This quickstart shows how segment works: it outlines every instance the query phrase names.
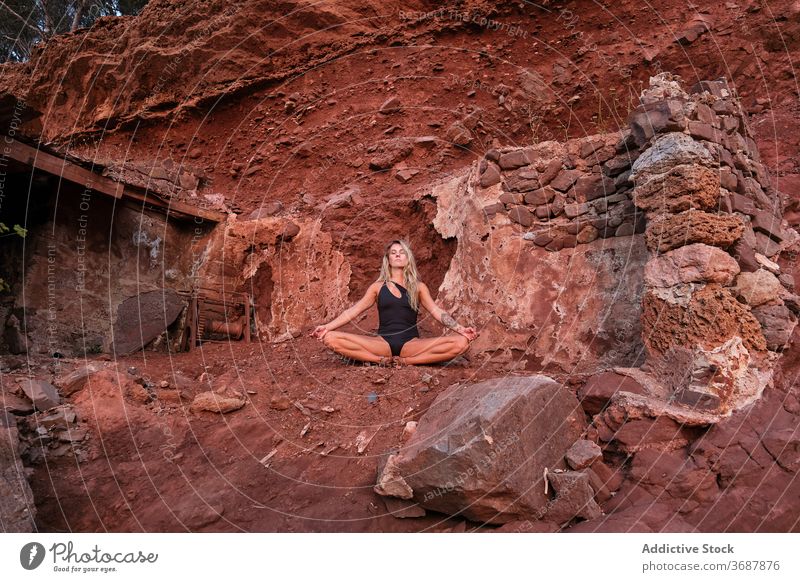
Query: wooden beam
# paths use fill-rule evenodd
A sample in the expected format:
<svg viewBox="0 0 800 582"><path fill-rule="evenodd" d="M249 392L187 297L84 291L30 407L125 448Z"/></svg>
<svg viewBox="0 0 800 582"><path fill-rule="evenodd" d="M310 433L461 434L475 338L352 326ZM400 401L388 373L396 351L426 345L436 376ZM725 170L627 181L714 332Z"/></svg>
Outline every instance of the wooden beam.
<svg viewBox="0 0 800 582"><path fill-rule="evenodd" d="M226 217L224 213L201 208L179 201L167 201L154 194L149 194L124 183L115 181L65 159L33 147L5 135L4 140L5 145L4 150L7 157L42 171L59 176L64 179L118 199L125 197L155 206L168 215L184 219L201 218L216 223L223 222Z"/></svg>
<svg viewBox="0 0 800 582"><path fill-rule="evenodd" d="M118 187L118 183L104 176L100 175L60 157L48 153L6 136L4 140L5 144L10 144L5 151L7 156L42 171L59 176L66 180L105 194L115 198L122 198L122 191Z"/></svg>
<svg viewBox="0 0 800 582"><path fill-rule="evenodd" d="M153 194L145 194L127 185L125 185L123 193L124 197L155 206L169 215L173 215L177 218L202 218L217 223L224 222L225 218L224 214L220 212L205 209L184 203L175 201L165 201L159 197Z"/></svg>

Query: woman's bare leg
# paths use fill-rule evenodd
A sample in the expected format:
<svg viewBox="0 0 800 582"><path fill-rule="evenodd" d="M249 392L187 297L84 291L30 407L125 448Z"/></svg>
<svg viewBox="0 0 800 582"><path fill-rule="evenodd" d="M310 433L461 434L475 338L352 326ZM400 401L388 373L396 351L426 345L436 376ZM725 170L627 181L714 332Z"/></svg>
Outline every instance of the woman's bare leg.
<svg viewBox="0 0 800 582"><path fill-rule="evenodd" d="M404 344L401 350L400 357L404 359L406 364L426 364L450 360L467 351L469 347L469 340L461 334L455 334L433 338L415 338Z"/></svg>
<svg viewBox="0 0 800 582"><path fill-rule="evenodd" d="M363 361L374 362L380 362L382 357L391 357L391 349L387 341L378 336L370 336L334 331L329 331L324 336L323 341L326 346L338 353L351 358Z"/></svg>

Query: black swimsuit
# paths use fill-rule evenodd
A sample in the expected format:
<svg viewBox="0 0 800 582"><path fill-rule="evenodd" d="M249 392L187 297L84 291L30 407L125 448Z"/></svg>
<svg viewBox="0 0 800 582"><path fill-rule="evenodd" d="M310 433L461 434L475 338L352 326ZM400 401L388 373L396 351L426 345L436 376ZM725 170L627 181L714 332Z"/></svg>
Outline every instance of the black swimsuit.
<svg viewBox="0 0 800 582"><path fill-rule="evenodd" d="M399 284L394 283L400 290L401 298L395 296L384 282L379 292L378 299L379 321L378 335L384 338L389 344L393 356L399 356L403 345L411 339L419 337L419 333L416 324L418 313L411 308L406 289Z"/></svg>

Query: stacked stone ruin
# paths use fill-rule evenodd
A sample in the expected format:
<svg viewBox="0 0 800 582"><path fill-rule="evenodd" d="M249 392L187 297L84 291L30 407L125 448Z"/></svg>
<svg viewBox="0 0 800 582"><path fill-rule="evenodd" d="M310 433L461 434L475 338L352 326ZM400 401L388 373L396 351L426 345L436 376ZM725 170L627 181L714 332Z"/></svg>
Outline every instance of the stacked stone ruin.
<svg viewBox="0 0 800 582"><path fill-rule="evenodd" d="M775 261L780 253L799 238L782 220L779 196L770 181L736 97L724 80L698 83L687 95L675 80L663 75L642 96L642 104L630 117L632 134L643 152L632 165L634 204L646 214L645 238L651 257L645 267L645 291L643 299L642 332L648 355L644 368L660 379L671 401L723 416L754 401L771 382L773 364L787 342L797 319L790 308L796 306L791 276L782 275Z"/></svg>
<svg viewBox="0 0 800 582"><path fill-rule="evenodd" d="M488 151L479 166L481 188L487 188L500 183L503 190L497 203L488 206L484 209L489 217L499 212L506 213L511 220L528 229L524 237L538 246L554 251L590 243L599 238L633 235L644 231L643 215L633 205L630 169L638 152L629 133L620 140L618 135L607 134L580 141L571 141L564 144L545 142L536 146Z"/></svg>

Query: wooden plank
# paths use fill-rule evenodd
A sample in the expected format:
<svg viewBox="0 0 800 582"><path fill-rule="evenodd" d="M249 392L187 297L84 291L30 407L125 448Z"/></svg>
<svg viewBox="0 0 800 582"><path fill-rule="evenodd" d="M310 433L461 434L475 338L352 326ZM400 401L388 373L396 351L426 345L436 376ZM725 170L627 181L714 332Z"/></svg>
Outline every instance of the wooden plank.
<svg viewBox="0 0 800 582"><path fill-rule="evenodd" d="M251 319L250 316L250 312L251 300L249 294L245 294L245 315L244 320L245 324L244 333L244 338L247 343L251 343L250 324Z"/></svg>
<svg viewBox="0 0 800 582"><path fill-rule="evenodd" d="M214 300L218 302L231 303L241 303L246 300L246 296L244 292L226 291L224 293L212 288L201 287L198 292L206 299Z"/></svg>
<svg viewBox="0 0 800 582"><path fill-rule="evenodd" d="M60 176L66 180L105 194L115 198L122 198L123 190L118 187L118 183L112 180L66 160L5 136L5 143L10 143L7 154L11 158L24 163L41 171Z"/></svg>
<svg viewBox="0 0 800 582"><path fill-rule="evenodd" d="M226 218L224 214L219 212L204 209L176 201L165 201L154 194L145 194L135 189L128 185L125 185L123 193L125 197L156 206L164 211L169 215L173 215L177 218L203 218L215 223L223 222Z"/></svg>
<svg viewBox="0 0 800 582"><path fill-rule="evenodd" d="M193 351L197 340L197 333L198 301L196 296L192 296L188 315L189 319L187 328L185 332L187 336L188 348L189 352Z"/></svg>
<svg viewBox="0 0 800 582"><path fill-rule="evenodd" d="M129 185L115 181L65 159L28 145L5 135L4 142L9 145L7 155L10 158L42 171L59 176L66 180L105 194L117 199L125 197L156 206L168 215L173 214L177 218L201 218L216 223L223 222L226 218L225 213L201 208L179 201L166 201L154 194L148 195Z"/></svg>

